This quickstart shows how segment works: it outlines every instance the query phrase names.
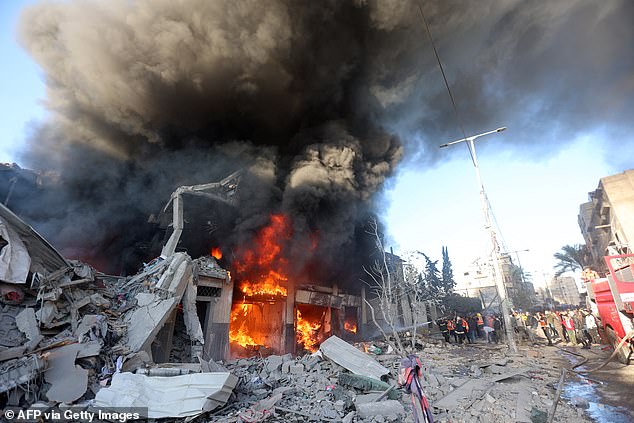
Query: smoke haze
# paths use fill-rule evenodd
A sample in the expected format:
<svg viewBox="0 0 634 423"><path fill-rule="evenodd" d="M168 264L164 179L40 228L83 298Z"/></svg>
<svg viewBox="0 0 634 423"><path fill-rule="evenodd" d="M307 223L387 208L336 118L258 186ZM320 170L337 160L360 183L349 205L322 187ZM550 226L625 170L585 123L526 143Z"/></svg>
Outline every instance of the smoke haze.
<svg viewBox="0 0 634 423"><path fill-rule="evenodd" d="M242 167L249 172L241 185L241 201L227 244L244 242L267 221L270 212L284 212L292 216L296 242L289 247L294 257L302 257L308 239L318 233L320 259L335 271L358 264L350 258L366 248L360 240L364 221L378 207L377 194L405 154L410 163L431 163L437 159L435 146L442 140L461 137L417 8L422 5L446 67L466 130L486 129L504 124L512 128L516 144L539 150L540 140L533 138L544 116L558 120L556 134L570 134L608 124L617 131L631 114L634 96L621 93L634 90L634 57L623 46L633 45L632 4L625 1L592 2L460 1L334 1L85 0L36 4L23 12L20 33L22 43L41 67L46 79L50 119L37 127L23 155L28 167L58 171L62 190L34 200L29 221L67 255L94 258L119 254L122 249L149 235L142 222L159 210L176 187L217 180Z"/></svg>

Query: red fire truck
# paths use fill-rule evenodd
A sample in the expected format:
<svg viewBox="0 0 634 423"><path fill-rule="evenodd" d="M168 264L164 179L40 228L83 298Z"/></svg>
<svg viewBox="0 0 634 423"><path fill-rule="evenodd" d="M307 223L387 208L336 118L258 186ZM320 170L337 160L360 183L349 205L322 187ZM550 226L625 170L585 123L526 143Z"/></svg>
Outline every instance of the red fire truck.
<svg viewBox="0 0 634 423"><path fill-rule="evenodd" d="M605 278L591 277L586 282L588 297L594 312L598 314L601 320L600 324L608 341L616 348L623 338L634 331L634 254L608 256L604 258L609 271ZM629 364L634 351L633 339L629 339L619 350L617 357L623 364Z"/></svg>

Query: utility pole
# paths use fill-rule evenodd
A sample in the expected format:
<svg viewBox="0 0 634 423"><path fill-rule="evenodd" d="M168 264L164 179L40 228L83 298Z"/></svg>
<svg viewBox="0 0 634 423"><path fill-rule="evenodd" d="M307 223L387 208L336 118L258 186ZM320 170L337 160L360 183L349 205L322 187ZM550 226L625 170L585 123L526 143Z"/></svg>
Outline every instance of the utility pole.
<svg viewBox="0 0 634 423"><path fill-rule="evenodd" d="M474 140L483 136L504 131L507 127L502 127L494 130L468 137L444 144L440 145L440 149L463 142L467 142L469 147L475 171L480 194L480 198L482 210L484 216L485 228L490 238L492 249L491 256L493 267L492 273L500 300L508 346L513 353L517 353L517 347L514 336L507 294L500 262L500 248L490 214L490 208L480 173L475 147Z"/></svg>

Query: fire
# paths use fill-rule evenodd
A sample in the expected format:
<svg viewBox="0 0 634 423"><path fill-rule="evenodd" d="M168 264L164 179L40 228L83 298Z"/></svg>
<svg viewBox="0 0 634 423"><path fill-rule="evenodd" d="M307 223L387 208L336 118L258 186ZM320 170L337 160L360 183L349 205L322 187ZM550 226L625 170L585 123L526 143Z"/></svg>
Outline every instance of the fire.
<svg viewBox="0 0 634 423"><path fill-rule="evenodd" d="M269 270L268 274L263 276L257 283L252 283L248 280L242 281L241 290L246 296L287 296L287 289L279 284L282 282L287 282L288 278L273 270Z"/></svg>
<svg viewBox="0 0 634 423"><path fill-rule="evenodd" d="M210 252L210 255L216 259L218 260L222 259L223 255L222 252L219 247L213 247Z"/></svg>
<svg viewBox="0 0 634 423"><path fill-rule="evenodd" d="M230 343L236 343L241 346L247 348L262 345L260 346L265 346L263 341L261 339L257 340L252 337L248 332L245 318L251 311L253 307L253 304L239 303L232 306L230 318L231 320L231 328L229 334Z"/></svg>
<svg viewBox="0 0 634 423"><path fill-rule="evenodd" d="M319 343L318 336L318 332L321 327L321 320L313 320L312 322L306 319L302 318L301 312L297 309L297 324L296 333L297 343L303 346L305 350L312 352L316 352Z"/></svg>
<svg viewBox="0 0 634 423"><path fill-rule="evenodd" d="M233 266L236 271L237 280L241 280L240 289L246 296L287 296L287 290L285 286L288 281L285 270L288 264L282 253L283 243L291 237L291 226L288 218L280 214L271 215L269 224L260 230L250 249L238 252L239 259L234 262Z"/></svg>
<svg viewBox="0 0 634 423"><path fill-rule="evenodd" d="M346 322L348 321L344 322L344 329L349 332L353 333L357 333L357 325L353 322Z"/></svg>
<svg viewBox="0 0 634 423"><path fill-rule="evenodd" d="M287 296L287 286L289 279L286 272L288 263L283 253L283 247L292 235L290 221L285 215L271 215L269 223L257 233L252 242L247 244L236 252L236 259L232 262L235 278L238 282L238 289L243 294L243 302L232 305L230 328L230 343L239 345L246 348L252 348L258 346L269 347L268 343L276 343L269 338L270 334L262 326L262 298L254 300L254 297L271 297L282 298ZM249 299L256 303L247 303L244 299ZM271 298L265 299L268 303Z"/></svg>

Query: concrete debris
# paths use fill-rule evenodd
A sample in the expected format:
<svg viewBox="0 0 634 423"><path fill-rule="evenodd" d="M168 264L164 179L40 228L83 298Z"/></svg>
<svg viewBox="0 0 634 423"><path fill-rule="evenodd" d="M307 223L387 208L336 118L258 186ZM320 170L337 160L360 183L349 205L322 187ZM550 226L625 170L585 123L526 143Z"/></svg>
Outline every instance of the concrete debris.
<svg viewBox="0 0 634 423"><path fill-rule="evenodd" d="M359 350L336 336L331 336L320 345L320 351L328 358L355 374L366 376L377 379L381 379L385 375L389 374L389 370L380 364L368 355Z"/></svg>
<svg viewBox="0 0 634 423"><path fill-rule="evenodd" d="M47 363L46 358L40 358L34 355L29 356L3 362L0 366L0 393L4 393L21 385L26 384L33 380L40 373L46 368Z"/></svg>
<svg viewBox="0 0 634 423"><path fill-rule="evenodd" d="M88 371L75 364L78 354L84 347L80 344L72 344L56 349L48 353L48 358L49 368L44 374L44 378L51 386L46 394L47 398L52 401L71 403L81 397L87 391L88 377Z"/></svg>
<svg viewBox="0 0 634 423"><path fill-rule="evenodd" d="M367 402L355 405L358 417L387 416L402 416L405 414L405 410L403 406L399 401L393 400L389 400L381 402Z"/></svg>
<svg viewBox="0 0 634 423"><path fill-rule="evenodd" d="M36 318L34 309L30 308L25 308L15 318L17 328L26 335L29 341L25 344L27 351L31 351L40 343L43 338L40 332Z"/></svg>
<svg viewBox="0 0 634 423"><path fill-rule="evenodd" d="M81 262L67 261L24 222L0 204L0 402L0 406L15 405L27 410L89 405L102 408L137 407L147 408L147 418L193 419L198 415L201 422L235 423L260 421L372 423L414 421L410 397L397 382L400 359L387 343L375 339L353 345L333 335L321 343L318 352L304 356L268 355L273 350L258 350L255 357L226 360L229 352L229 316L234 288L229 274L212 256L193 260L187 254L170 252L147 263L136 275L127 277L107 276ZM424 337L407 354L416 354L422 363L420 384L434 411L434 422L534 422L543 420L546 409L556 406L559 398L553 393L558 374L544 357L549 350L524 349L520 355L509 355L504 345L486 345L481 342L469 346L435 343L432 337ZM562 401L557 410L558 421L583 421L579 414L588 403L573 397L571 405ZM176 247L178 238L175 234L165 252ZM176 195L174 207L179 208L180 197Z"/></svg>
<svg viewBox="0 0 634 423"><path fill-rule="evenodd" d="M198 415L206 411L210 411L225 404L237 382L237 378L230 373L196 373L179 376L167 377L152 377L139 374L127 373L118 373L113 376L111 386L100 390L96 395L93 406L110 409L120 407L140 407L147 408L147 418L185 417Z"/></svg>

